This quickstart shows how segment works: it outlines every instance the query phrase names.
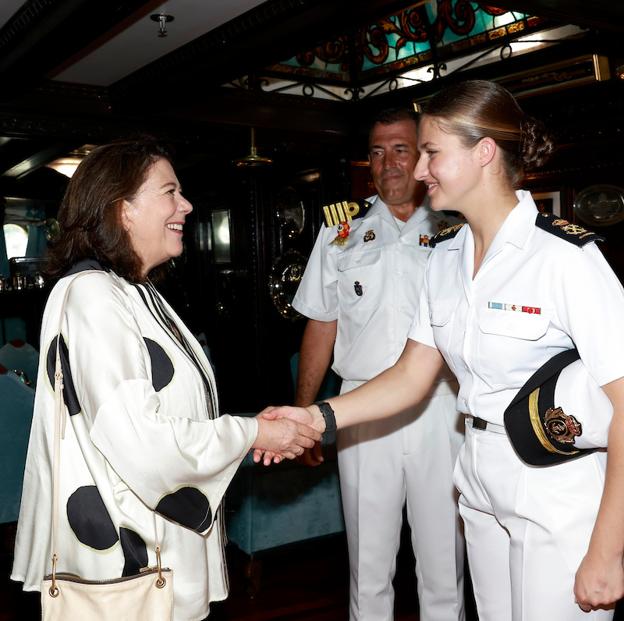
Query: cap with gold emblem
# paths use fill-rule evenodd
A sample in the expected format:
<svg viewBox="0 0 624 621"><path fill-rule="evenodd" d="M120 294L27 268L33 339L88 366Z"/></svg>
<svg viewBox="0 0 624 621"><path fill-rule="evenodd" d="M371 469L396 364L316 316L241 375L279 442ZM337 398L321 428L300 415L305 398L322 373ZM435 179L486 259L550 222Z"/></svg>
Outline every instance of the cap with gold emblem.
<svg viewBox="0 0 624 621"><path fill-rule="evenodd" d="M554 465L570 459L577 458L606 446L609 426L613 411L610 400L598 384L590 375L579 357L578 351L574 349L559 353L537 370L519 391L505 411L504 420L508 436L520 458L528 464L538 466Z"/></svg>

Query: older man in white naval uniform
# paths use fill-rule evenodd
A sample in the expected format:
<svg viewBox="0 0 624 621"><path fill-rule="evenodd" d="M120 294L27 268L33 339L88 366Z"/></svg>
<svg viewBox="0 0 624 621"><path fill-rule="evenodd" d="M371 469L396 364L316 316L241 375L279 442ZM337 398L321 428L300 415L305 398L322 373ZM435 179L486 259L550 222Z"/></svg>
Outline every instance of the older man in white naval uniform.
<svg viewBox="0 0 624 621"><path fill-rule="evenodd" d="M402 352L417 305L429 252L428 239L450 223L448 218L420 205L424 188L412 178L417 158L417 121L411 110L388 110L376 119L369 136L369 153L372 176L378 195L368 199L372 206L348 224L322 228L292 306L309 318L301 346L296 403L303 406L313 402L334 353L333 368L343 380L341 392L348 392L392 365ZM406 503L416 564L421 621L463 621L463 539L460 532L452 474L456 456L462 440L455 403L456 386L451 376L442 377L427 403L391 419L358 425L340 431L337 442L340 477L350 561L350 621L384 621L393 619L394 592L392 584L400 538L403 507ZM308 463L318 463L318 454L308 454Z"/></svg>

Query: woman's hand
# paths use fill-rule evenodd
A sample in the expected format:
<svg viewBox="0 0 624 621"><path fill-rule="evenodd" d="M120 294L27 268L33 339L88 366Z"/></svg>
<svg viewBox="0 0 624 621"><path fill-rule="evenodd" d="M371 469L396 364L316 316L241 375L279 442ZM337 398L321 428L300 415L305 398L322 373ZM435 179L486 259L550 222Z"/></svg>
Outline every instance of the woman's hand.
<svg viewBox="0 0 624 621"><path fill-rule="evenodd" d="M574 589L575 601L584 612L600 609L612 609L617 601L624 595L624 570L622 557L611 554L609 559L605 558L598 558L590 551L583 559L576 574Z"/></svg>
<svg viewBox="0 0 624 621"><path fill-rule="evenodd" d="M608 445L608 457L604 489L598 514L586 554L577 571L574 588L575 598L580 608L586 612L598 609L612 609L616 601L624 596L624 523L622 518L624 508L624 378L620 378L602 387L613 405L613 414L609 430Z"/></svg>
<svg viewBox="0 0 624 621"><path fill-rule="evenodd" d="M313 419L312 415L288 416L282 410L302 408L275 408L270 406L264 410L256 417L258 422L258 434L252 448L254 448L254 460L257 464L262 460L265 466L273 462L278 463L284 458L293 459L303 454L305 448L312 448L321 438L321 432L309 426Z"/></svg>

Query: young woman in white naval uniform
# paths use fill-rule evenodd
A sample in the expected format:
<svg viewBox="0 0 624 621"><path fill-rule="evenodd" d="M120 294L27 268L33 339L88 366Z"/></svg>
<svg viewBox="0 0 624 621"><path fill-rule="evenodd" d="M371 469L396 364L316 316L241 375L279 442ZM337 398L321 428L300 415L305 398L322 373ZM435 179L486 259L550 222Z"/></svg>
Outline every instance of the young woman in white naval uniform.
<svg viewBox="0 0 624 621"><path fill-rule="evenodd" d="M454 469L480 621L560 621L612 619L614 602L624 595L624 332L624 291L593 241L594 235L565 221L539 214L529 192L517 191L525 166L540 164L553 148L538 122L525 116L510 93L495 83L472 80L449 87L431 100L419 126L419 159L414 175L426 183L433 210L459 209L468 223L439 235L427 269L423 293L404 353L394 366L361 387L319 406L273 409L267 416L287 416L311 422L321 431L332 429L334 416L338 428L401 411L424 398L445 359L459 381L458 409L467 415L466 441ZM535 467L523 462L511 444L503 426L503 414L518 391L553 355L576 348L590 377L602 387L614 408L608 433L609 461L604 450L554 465ZM592 428L592 413L582 419L575 433Z"/></svg>

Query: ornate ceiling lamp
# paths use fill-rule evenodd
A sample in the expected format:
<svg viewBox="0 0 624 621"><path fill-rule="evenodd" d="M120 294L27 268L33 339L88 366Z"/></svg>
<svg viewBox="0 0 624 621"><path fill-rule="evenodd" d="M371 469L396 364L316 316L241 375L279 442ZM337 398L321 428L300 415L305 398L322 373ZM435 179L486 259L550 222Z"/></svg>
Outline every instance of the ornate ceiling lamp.
<svg viewBox="0 0 624 621"><path fill-rule="evenodd" d="M241 158L234 160L234 164L238 167L242 168L247 167L254 167L267 166L272 164L273 160L270 158L258 155L255 142L255 128L251 127L250 130L250 150L249 154Z"/></svg>

